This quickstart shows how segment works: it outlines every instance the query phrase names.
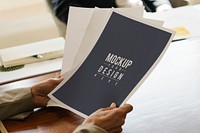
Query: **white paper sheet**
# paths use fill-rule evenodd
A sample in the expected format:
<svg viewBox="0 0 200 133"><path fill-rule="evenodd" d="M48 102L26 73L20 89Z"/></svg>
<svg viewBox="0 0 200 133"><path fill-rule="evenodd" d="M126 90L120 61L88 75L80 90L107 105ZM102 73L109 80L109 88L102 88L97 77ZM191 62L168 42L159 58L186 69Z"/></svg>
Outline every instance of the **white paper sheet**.
<svg viewBox="0 0 200 133"><path fill-rule="evenodd" d="M138 14L134 15L135 14L130 15L129 11L128 14L125 9L125 11L117 9L110 10L102 9L95 9L92 16L88 28L87 26L87 30L85 32L84 38L81 42L80 46L73 63L73 66L76 66L82 64L85 59L88 55L96 43L105 26L106 25L108 20L110 16L113 11L122 15L124 15L129 18L132 19L133 19L146 22L147 23L151 24L155 26L161 27L163 23L162 21L158 21L147 19L143 19L141 15L139 18ZM131 9L134 10L134 9L135 8ZM93 34L94 33L96 34Z"/></svg>
<svg viewBox="0 0 200 133"><path fill-rule="evenodd" d="M64 53L65 53L63 57L64 62L63 63L61 73L63 74L70 70L73 64L74 60L75 57L77 53L83 37L88 25L94 9L92 8L84 8L74 7L70 7L70 11L69 12L67 28L66 37L66 44L64 49Z"/></svg>
<svg viewBox="0 0 200 133"><path fill-rule="evenodd" d="M86 8L70 7L70 9L68 21L66 39L66 43L64 52L63 63L61 73L63 74L69 71L73 66L77 65L77 55L83 53L84 46L81 47L82 41L85 41L83 40L82 40L86 31L88 27L89 22L94 12L94 8ZM131 18L133 18L137 17L142 18L143 16L143 11L144 11L142 6L137 6L133 8L112 8L118 13L125 14ZM96 21L92 23L94 23L94 24L98 22L98 24L97 28L99 28L100 27L99 22L106 18L106 16L103 14L109 13L109 11L112 9L100 9L98 8L100 14L102 14L104 15L96 15L98 16L98 20L92 19ZM156 25L161 26L163 25L163 21L154 20L150 19L144 19L148 22L152 23ZM88 34L89 38L93 38L89 35ZM76 15L80 15L80 17L78 16ZM84 18L86 19L81 19Z"/></svg>
<svg viewBox="0 0 200 133"><path fill-rule="evenodd" d="M77 54L81 52L77 50L82 50L82 47L80 48L84 35L88 27L89 22L93 14L94 10L94 8L84 8L74 7L70 7L70 9L67 27L66 40L66 44L64 52L65 53L63 58L64 62L63 61L62 69L61 73L63 74L70 70L74 65L74 61ZM143 15L143 7L141 6L136 6L138 7L130 8L113 8L113 10L127 14L130 16L139 17L141 18ZM106 16L102 13L104 15L98 15L99 20L103 20ZM100 10L105 13L107 12L108 14L111 9L101 9ZM99 23L98 19L96 22L97 23L98 22ZM100 25L97 26L100 27Z"/></svg>

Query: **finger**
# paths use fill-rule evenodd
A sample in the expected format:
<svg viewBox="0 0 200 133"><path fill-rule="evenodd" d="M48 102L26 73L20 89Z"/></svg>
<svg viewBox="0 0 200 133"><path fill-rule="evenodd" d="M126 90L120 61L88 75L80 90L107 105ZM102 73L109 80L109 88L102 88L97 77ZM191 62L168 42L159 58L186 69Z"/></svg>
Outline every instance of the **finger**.
<svg viewBox="0 0 200 133"><path fill-rule="evenodd" d="M99 111L104 111L111 110L117 107L116 106L116 105L117 104L113 103L108 107L99 109L101 110Z"/></svg>
<svg viewBox="0 0 200 133"><path fill-rule="evenodd" d="M53 78L48 80L50 81L49 82L53 84L57 85L64 79L62 78Z"/></svg>
<svg viewBox="0 0 200 133"><path fill-rule="evenodd" d="M116 103L113 102L109 107L103 109L107 110L111 110L117 107Z"/></svg>
<svg viewBox="0 0 200 133"><path fill-rule="evenodd" d="M133 110L133 106L129 104L126 104L122 106L118 108L122 110L126 113L128 113L132 111Z"/></svg>
<svg viewBox="0 0 200 133"><path fill-rule="evenodd" d="M57 81L61 81L65 78L61 77L60 77L53 78Z"/></svg>

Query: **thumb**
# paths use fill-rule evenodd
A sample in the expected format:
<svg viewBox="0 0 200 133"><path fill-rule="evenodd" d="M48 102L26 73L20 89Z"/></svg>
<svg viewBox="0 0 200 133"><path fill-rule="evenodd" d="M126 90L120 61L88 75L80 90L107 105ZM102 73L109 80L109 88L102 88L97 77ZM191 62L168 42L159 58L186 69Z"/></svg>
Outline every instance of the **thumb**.
<svg viewBox="0 0 200 133"><path fill-rule="evenodd" d="M126 113L128 113L132 111L133 110L133 106L129 104L126 104L120 107L120 109L121 109Z"/></svg>
<svg viewBox="0 0 200 133"><path fill-rule="evenodd" d="M58 78L53 78L52 80L53 84L58 84L63 81L64 78L60 77L59 78L57 77Z"/></svg>

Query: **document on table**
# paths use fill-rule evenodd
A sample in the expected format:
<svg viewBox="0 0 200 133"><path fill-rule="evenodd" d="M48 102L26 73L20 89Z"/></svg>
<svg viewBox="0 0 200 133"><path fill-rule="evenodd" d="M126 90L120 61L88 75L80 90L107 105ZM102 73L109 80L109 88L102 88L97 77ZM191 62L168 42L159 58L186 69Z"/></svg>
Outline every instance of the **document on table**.
<svg viewBox="0 0 200 133"><path fill-rule="evenodd" d="M176 35L175 37L174 40L179 39L183 39L187 38L200 36L200 31L199 33L200 25L200 15L197 14L200 12L200 4L198 5L186 6L172 9L164 12L156 13L146 13L144 14L145 18L149 18L158 20L162 20L165 22L163 26L167 28L173 29L176 28L180 27L184 28L184 33L182 37L178 36L178 39ZM183 33L183 30L182 31Z"/></svg>

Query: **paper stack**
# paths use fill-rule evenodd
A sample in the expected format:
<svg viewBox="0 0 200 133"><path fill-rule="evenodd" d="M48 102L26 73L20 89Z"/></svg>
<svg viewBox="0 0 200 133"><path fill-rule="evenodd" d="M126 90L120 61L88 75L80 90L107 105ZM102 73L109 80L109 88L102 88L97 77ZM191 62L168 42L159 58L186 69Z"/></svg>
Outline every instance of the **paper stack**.
<svg viewBox="0 0 200 133"><path fill-rule="evenodd" d="M123 105L139 87L156 66L167 49L174 35L175 34L171 31L162 27L162 22L153 20L148 20L143 18L143 7L115 9L102 9L96 8L92 9L71 7L70 9L67 29L66 46L64 52L64 57L63 61L62 72L65 76L64 81L54 90L49 95L51 98L60 105L84 117L86 117L95 111L100 108L107 107L114 101L119 106Z"/></svg>

